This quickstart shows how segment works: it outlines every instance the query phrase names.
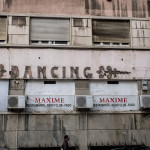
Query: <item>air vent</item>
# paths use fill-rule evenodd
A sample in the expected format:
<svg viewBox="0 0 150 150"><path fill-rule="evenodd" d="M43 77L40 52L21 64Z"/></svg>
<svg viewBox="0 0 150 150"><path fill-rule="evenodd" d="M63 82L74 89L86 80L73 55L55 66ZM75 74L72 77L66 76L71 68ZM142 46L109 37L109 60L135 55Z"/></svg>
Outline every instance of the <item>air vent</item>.
<svg viewBox="0 0 150 150"><path fill-rule="evenodd" d="M78 95L77 97L76 95L75 103L75 107L78 108L92 108L93 106L93 97L88 95L89 96L82 95Z"/></svg>
<svg viewBox="0 0 150 150"><path fill-rule="evenodd" d="M7 108L10 109L21 109L25 108L25 96L10 95L9 95L7 101Z"/></svg>
<svg viewBox="0 0 150 150"><path fill-rule="evenodd" d="M18 97L17 97L13 96L15 97L10 97L8 100L8 106L14 107L18 107Z"/></svg>
<svg viewBox="0 0 150 150"><path fill-rule="evenodd" d="M141 95L140 98L140 106L142 109L146 109L149 108L150 110L150 95Z"/></svg>

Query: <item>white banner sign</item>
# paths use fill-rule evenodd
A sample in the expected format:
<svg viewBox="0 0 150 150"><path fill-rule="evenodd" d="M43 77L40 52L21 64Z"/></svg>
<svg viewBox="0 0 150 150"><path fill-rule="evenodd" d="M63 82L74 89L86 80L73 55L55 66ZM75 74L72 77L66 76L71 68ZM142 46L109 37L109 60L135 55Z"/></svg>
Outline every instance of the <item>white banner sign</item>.
<svg viewBox="0 0 150 150"><path fill-rule="evenodd" d="M94 96L94 101L93 110L97 110L110 111L122 111L137 110L139 109L138 96L130 96L126 95L123 95L119 96Z"/></svg>
<svg viewBox="0 0 150 150"><path fill-rule="evenodd" d="M27 110L32 111L43 111L56 110L54 109L59 110L69 111L73 110L74 104L74 96L28 96L27 105Z"/></svg>

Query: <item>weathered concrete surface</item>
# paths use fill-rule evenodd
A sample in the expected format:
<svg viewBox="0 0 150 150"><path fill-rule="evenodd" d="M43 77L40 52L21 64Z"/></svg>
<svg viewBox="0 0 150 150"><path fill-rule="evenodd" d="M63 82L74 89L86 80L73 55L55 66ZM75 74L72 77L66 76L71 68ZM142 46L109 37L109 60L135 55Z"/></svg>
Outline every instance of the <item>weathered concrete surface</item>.
<svg viewBox="0 0 150 150"><path fill-rule="evenodd" d="M58 70L55 70L55 74L59 77L56 79L87 79L84 73L84 68L90 67L90 70L87 70L87 74L93 74L93 79L124 79L128 80L137 79L150 79L150 68L149 59L150 51L135 51L129 50L131 51L117 50L106 51L100 50L102 51L88 50L78 50L46 49L32 49L24 48L26 49L8 48L10 49L1 48L0 54L0 58L1 62L4 65L4 69L8 72L5 72L1 78L3 79L10 78L12 79L17 78L24 79L22 78L35 79L39 79L38 68L39 66L43 68L44 65L46 68L46 79L55 79L50 72L53 67L58 67ZM16 75L10 75L9 72L11 68L11 74L15 73L11 66L17 66L19 71ZM63 67L66 67L66 74L65 78L63 78ZM72 72L71 69L72 67L79 71ZM43 78L42 73L40 78ZM30 72L29 70L30 67Z"/></svg>
<svg viewBox="0 0 150 150"><path fill-rule="evenodd" d="M148 21L131 21L131 25L132 31L131 29L132 35L132 46L137 47L146 47L150 46L150 31L149 33L150 26L150 22Z"/></svg>
<svg viewBox="0 0 150 150"><path fill-rule="evenodd" d="M98 113L90 114L82 112L81 114L67 114L57 115L55 114L51 115L45 114L41 115L33 114L29 115L29 114L20 115L14 114L0 115L1 120L0 123L1 130L0 139L0 147L14 148L21 147L44 147L61 146L64 134L68 134L71 138L70 143L71 146L79 146L80 150L84 149L86 150L87 146L118 145L143 145L150 146L149 140L150 136L150 113L138 114L125 114L121 113L115 114L104 114Z"/></svg>
<svg viewBox="0 0 150 150"><path fill-rule="evenodd" d="M0 13L29 13L36 14L40 13L41 14L62 15L76 15L80 16L89 15L100 16L129 17L139 17L143 18L148 17L149 11L149 1L147 0L114 0L110 1L102 0L62 0L61 2L58 0L0 0Z"/></svg>

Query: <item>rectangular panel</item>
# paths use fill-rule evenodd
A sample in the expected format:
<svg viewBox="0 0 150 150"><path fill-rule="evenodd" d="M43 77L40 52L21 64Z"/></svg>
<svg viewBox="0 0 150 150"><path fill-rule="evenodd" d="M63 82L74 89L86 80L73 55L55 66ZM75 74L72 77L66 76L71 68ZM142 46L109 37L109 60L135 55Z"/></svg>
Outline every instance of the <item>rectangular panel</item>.
<svg viewBox="0 0 150 150"><path fill-rule="evenodd" d="M25 94L28 95L74 95L75 93L75 86L73 81L62 81L56 80L56 84L44 84L44 81L36 81L30 80L32 81L28 81L26 87Z"/></svg>
<svg viewBox="0 0 150 150"><path fill-rule="evenodd" d="M0 83L0 95L1 93L0 98L0 111L7 111L6 105L8 93L9 84L9 80L1 80Z"/></svg>
<svg viewBox="0 0 150 150"><path fill-rule="evenodd" d="M93 42L124 42L122 43L128 42L129 44L130 40L130 25L129 21L117 20L118 21L114 20L93 20L92 25L93 23Z"/></svg>
<svg viewBox="0 0 150 150"><path fill-rule="evenodd" d="M31 38L30 36L31 41L35 40L42 41L44 40L49 41L69 41L69 20L67 19L46 19L36 18L32 18L31 21Z"/></svg>
<svg viewBox="0 0 150 150"><path fill-rule="evenodd" d="M116 95L110 96L102 96L98 95L100 96L94 96L94 99L93 110L111 111L122 111L137 110L139 109L139 105L138 96L123 95L119 96L118 95L114 96Z"/></svg>
<svg viewBox="0 0 150 150"><path fill-rule="evenodd" d="M107 84L107 82L105 81L91 81L90 84L90 95L138 95L137 82L135 81L119 81L119 84Z"/></svg>
<svg viewBox="0 0 150 150"><path fill-rule="evenodd" d="M73 111L74 105L74 96L72 95L67 96L61 95L62 96L50 95L51 96L47 95L48 96L42 95L44 96L28 96L27 104L26 109L29 111L47 111L60 110L69 111Z"/></svg>
<svg viewBox="0 0 150 150"><path fill-rule="evenodd" d="M5 17L0 17L0 40L2 40L6 41L7 37L7 18Z"/></svg>

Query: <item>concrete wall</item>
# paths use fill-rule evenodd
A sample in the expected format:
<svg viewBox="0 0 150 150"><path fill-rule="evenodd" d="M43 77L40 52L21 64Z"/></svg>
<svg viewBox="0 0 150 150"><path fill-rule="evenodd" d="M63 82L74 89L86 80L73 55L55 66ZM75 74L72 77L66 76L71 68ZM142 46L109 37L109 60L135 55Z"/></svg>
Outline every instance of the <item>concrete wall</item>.
<svg viewBox="0 0 150 150"><path fill-rule="evenodd" d="M8 78L12 79L16 78L39 79L86 79L121 79L125 80L140 79L150 79L150 68L149 59L150 51L135 51L131 50L127 51L123 50L112 50L108 51L104 50L92 50L70 49L66 50L61 48L53 49L49 49L43 48L39 49L23 48L25 49L12 48L6 49L8 48L1 48L0 54L0 58L1 62L0 63L4 65L4 70L1 71L2 73L1 79ZM37 67L46 68L44 73L39 76L39 71ZM92 74L91 77L85 75L85 71L86 67L90 67L86 70L86 74ZM78 71L71 70L72 66L75 70L77 66ZM64 71L66 73L64 78ZM64 70L63 67L65 67L65 71ZM12 71L10 75L10 71Z"/></svg>
<svg viewBox="0 0 150 150"><path fill-rule="evenodd" d="M149 140L150 136L150 114L146 113L138 114L123 114L117 113L119 114L111 114L95 113L97 114L88 113L87 115L83 112L76 114L60 114L62 115L54 114L51 115L47 114L42 115L40 114L31 114L33 115L25 114L19 114L21 115L13 114L0 114L0 147L6 147L11 150L15 150L22 147L54 147L61 146L63 140L63 136L67 133L70 137L69 146L79 146L79 150L87 150L87 146L118 145L143 145L150 146Z"/></svg>
<svg viewBox="0 0 150 150"><path fill-rule="evenodd" d="M23 45L29 45L29 17L9 17L8 33L8 43L12 45L14 44ZM21 21L22 18L24 21L23 23L25 24L20 23Z"/></svg>
<svg viewBox="0 0 150 150"><path fill-rule="evenodd" d="M30 0L32 1L26 0L0 0L0 13L21 13L30 14L28 13L35 14L44 14L59 15L63 15L88 16L92 16L90 15L97 16L126 17L137 17L142 18L149 17L149 1L147 0L114 0L110 1L102 0L62 0L61 4L59 0Z"/></svg>
<svg viewBox="0 0 150 150"><path fill-rule="evenodd" d="M9 81L7 80L1 80L0 83L0 94L1 92L0 99L0 110L3 111L7 111L6 106L6 102L8 94L9 85Z"/></svg>

